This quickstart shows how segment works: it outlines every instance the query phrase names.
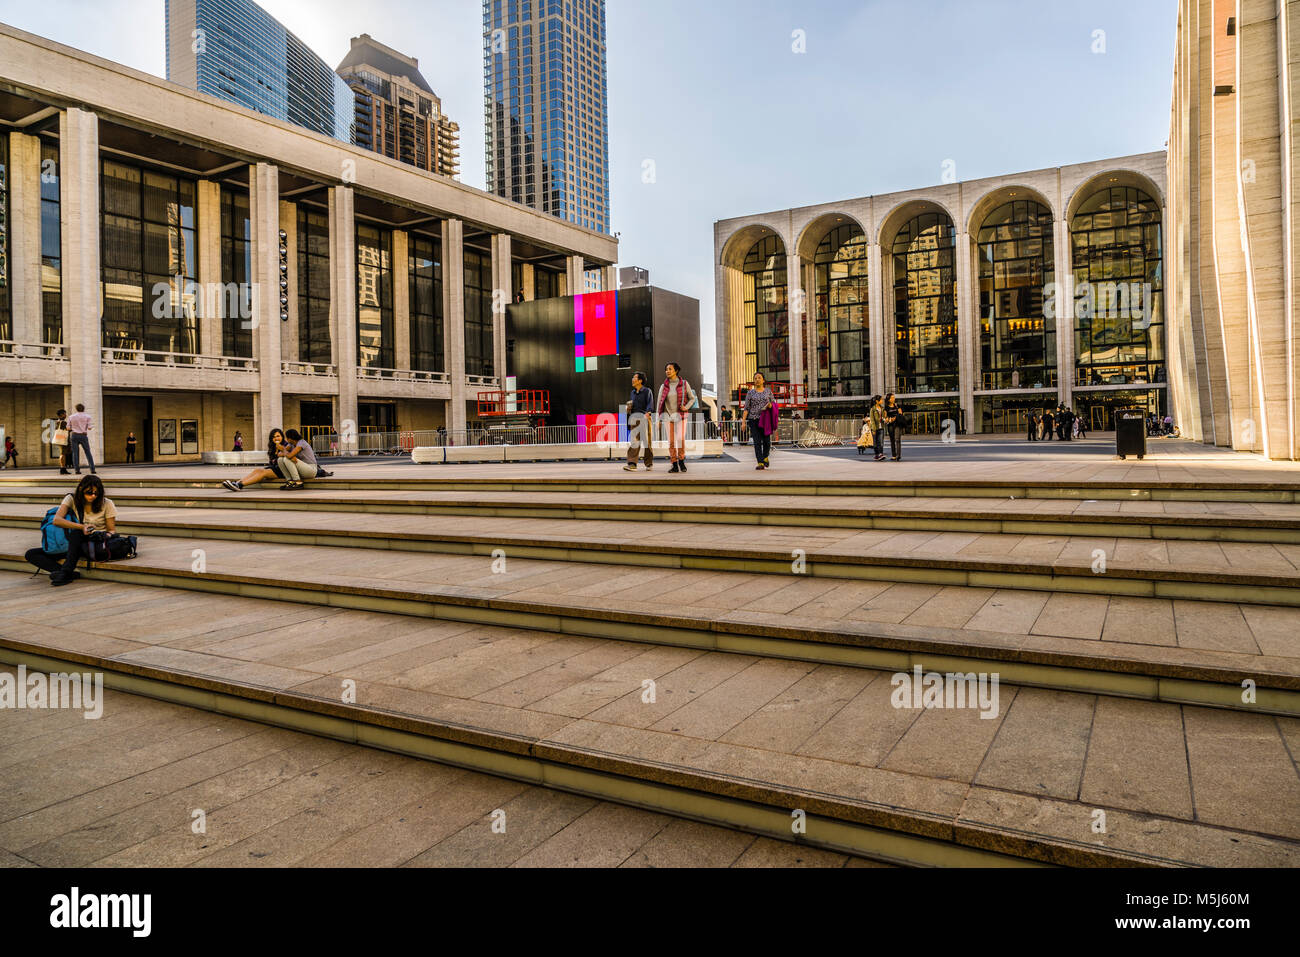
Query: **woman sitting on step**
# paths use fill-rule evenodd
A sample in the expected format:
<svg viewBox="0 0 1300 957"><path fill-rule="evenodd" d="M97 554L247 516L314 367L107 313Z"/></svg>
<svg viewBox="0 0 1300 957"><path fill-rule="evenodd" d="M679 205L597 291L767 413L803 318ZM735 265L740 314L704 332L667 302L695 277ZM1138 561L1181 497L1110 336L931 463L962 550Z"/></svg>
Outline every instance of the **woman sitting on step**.
<svg viewBox="0 0 1300 957"><path fill-rule="evenodd" d="M91 474L82 478L73 492L65 496L51 522L66 532L67 546L66 557L45 552L43 548L35 548L25 552L25 559L40 570L49 572L53 586L66 585L81 577L76 568L83 555L83 544L97 531L111 536L115 533L116 510L112 501L106 497L103 483L97 474Z"/></svg>
<svg viewBox="0 0 1300 957"><path fill-rule="evenodd" d="M279 478L280 474L277 469L280 455L285 446L285 434L281 429L277 428L270 431L267 444L269 461L267 466L255 469L239 480L226 480L222 482L223 487L230 491L239 492L250 486L266 481Z"/></svg>
<svg viewBox="0 0 1300 957"><path fill-rule="evenodd" d="M291 429L286 432L288 442L281 448L277 465L280 473L286 479L286 483L281 486L281 490L298 490L304 487L303 483L316 477L319 470L313 447L295 430Z"/></svg>

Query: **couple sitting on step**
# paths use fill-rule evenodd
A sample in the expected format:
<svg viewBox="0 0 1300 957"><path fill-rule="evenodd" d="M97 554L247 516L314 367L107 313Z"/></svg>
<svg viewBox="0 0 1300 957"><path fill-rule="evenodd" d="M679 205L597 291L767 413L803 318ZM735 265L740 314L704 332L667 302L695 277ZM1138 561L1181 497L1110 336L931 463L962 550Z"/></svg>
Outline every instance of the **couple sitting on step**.
<svg viewBox="0 0 1300 957"><path fill-rule="evenodd" d="M304 488L304 482L316 478L333 476L319 467L314 450L298 431L273 429L268 437L268 466L255 469L239 480L226 480L221 484L228 490L238 492L249 486L278 478L285 480L280 490L298 490Z"/></svg>

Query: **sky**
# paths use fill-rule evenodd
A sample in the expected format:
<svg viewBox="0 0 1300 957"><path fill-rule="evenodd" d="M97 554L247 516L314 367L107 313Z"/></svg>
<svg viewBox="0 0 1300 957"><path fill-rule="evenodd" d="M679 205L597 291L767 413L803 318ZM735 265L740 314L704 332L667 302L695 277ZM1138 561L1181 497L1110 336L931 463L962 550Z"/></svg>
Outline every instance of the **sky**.
<svg viewBox="0 0 1300 957"><path fill-rule="evenodd" d="M950 160L960 181L1163 149L1168 137L1177 0L609 0L607 5L612 229L620 235L620 263L648 268L653 284L700 299L704 378L714 379L713 225L718 219L938 184ZM347 53L350 38L363 32L419 60L421 71L461 129L462 182L484 187L482 4L475 0L264 0L260 4L333 66ZM0 0L0 21L159 76L164 76L164 0Z"/></svg>

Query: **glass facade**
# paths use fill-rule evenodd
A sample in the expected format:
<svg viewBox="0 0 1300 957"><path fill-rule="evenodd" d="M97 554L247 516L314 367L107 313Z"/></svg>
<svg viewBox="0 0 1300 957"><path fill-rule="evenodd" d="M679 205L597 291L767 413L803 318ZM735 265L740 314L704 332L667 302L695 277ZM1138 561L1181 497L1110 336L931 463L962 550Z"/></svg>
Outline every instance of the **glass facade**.
<svg viewBox="0 0 1300 957"><path fill-rule="evenodd" d="M493 325L493 291L490 254L466 247L464 251L464 315L465 337L465 373L469 375L494 376Z"/></svg>
<svg viewBox="0 0 1300 957"><path fill-rule="evenodd" d="M299 358L300 362L327 365L333 363L330 330L330 309L331 303L329 230L327 214L299 205L297 213L297 247Z"/></svg>
<svg viewBox="0 0 1300 957"><path fill-rule="evenodd" d="M41 146L42 163L40 179L41 209L41 249L42 325L43 343L62 343L61 280L61 243L60 158L58 146L44 141Z"/></svg>
<svg viewBox="0 0 1300 957"><path fill-rule="evenodd" d="M756 373L762 372L769 382L789 382L790 371L787 260L783 243L776 236L769 236L754 244L747 255L742 269L744 294L744 339L746 354L745 372L746 382L752 382Z"/></svg>
<svg viewBox="0 0 1300 957"><path fill-rule="evenodd" d="M1070 221L1074 291L1076 386L1164 382L1165 378L1165 329L1163 309L1162 227L1159 203L1132 186L1101 189L1084 200Z"/></svg>
<svg viewBox="0 0 1300 957"><path fill-rule="evenodd" d="M356 277L358 304L357 322L358 330L358 363L361 368L390 369L394 367L394 348L391 252L391 231L369 226L358 226L356 230Z"/></svg>
<svg viewBox="0 0 1300 957"><path fill-rule="evenodd" d="M443 283L440 240L413 234L409 238L409 290L411 367L413 371L444 372Z"/></svg>
<svg viewBox="0 0 1300 957"><path fill-rule="evenodd" d="M1045 316L1044 304L1046 285L1054 281L1053 216L1048 208L1033 200L1015 201L997 207L985 218L976 236L980 306L980 379L976 390L994 390L1028 388L1056 388L1056 319Z"/></svg>
<svg viewBox="0 0 1300 957"><path fill-rule="evenodd" d="M484 92L488 190L589 229L610 233L606 35L605 0L483 0Z"/></svg>
<svg viewBox="0 0 1300 957"><path fill-rule="evenodd" d="M222 322L221 355L247 358L252 356L251 304L252 274L252 251L249 200L246 194L223 187L221 191L221 264L223 288L220 303Z"/></svg>
<svg viewBox="0 0 1300 957"><path fill-rule="evenodd" d="M0 132L0 342L12 341L14 337L11 303L9 250L10 246L8 136Z"/></svg>
<svg viewBox="0 0 1300 957"><path fill-rule="evenodd" d="M896 370L898 394L958 391L958 356L955 249L955 233L949 216L938 212L928 212L915 217L902 227L893 244Z"/></svg>
<svg viewBox="0 0 1300 957"><path fill-rule="evenodd" d="M816 362L809 357L810 379L814 368L818 394L828 396L870 396L870 381L867 237L857 225L845 225L833 229L823 240L815 253L816 295Z"/></svg>
<svg viewBox="0 0 1300 957"><path fill-rule="evenodd" d="M258 112L349 143L353 142L355 98L347 83L299 39L252 0L166 0L167 79L196 76L199 91ZM172 43L172 22L193 23L197 34L187 46Z"/></svg>
<svg viewBox="0 0 1300 957"><path fill-rule="evenodd" d="M101 193L102 227L101 252L103 343L106 348L193 355L199 352L196 300L195 183L191 180L107 160L101 162Z"/></svg>

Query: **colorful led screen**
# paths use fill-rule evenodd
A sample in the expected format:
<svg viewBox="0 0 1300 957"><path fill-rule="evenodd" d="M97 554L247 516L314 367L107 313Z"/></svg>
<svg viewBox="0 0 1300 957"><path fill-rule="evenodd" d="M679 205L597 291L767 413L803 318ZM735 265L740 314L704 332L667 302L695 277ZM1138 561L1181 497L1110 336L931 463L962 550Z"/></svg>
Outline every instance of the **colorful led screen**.
<svg viewBox="0 0 1300 957"><path fill-rule="evenodd" d="M619 351L617 291L583 294L574 298L575 368L578 373L597 370L599 358L616 357Z"/></svg>

